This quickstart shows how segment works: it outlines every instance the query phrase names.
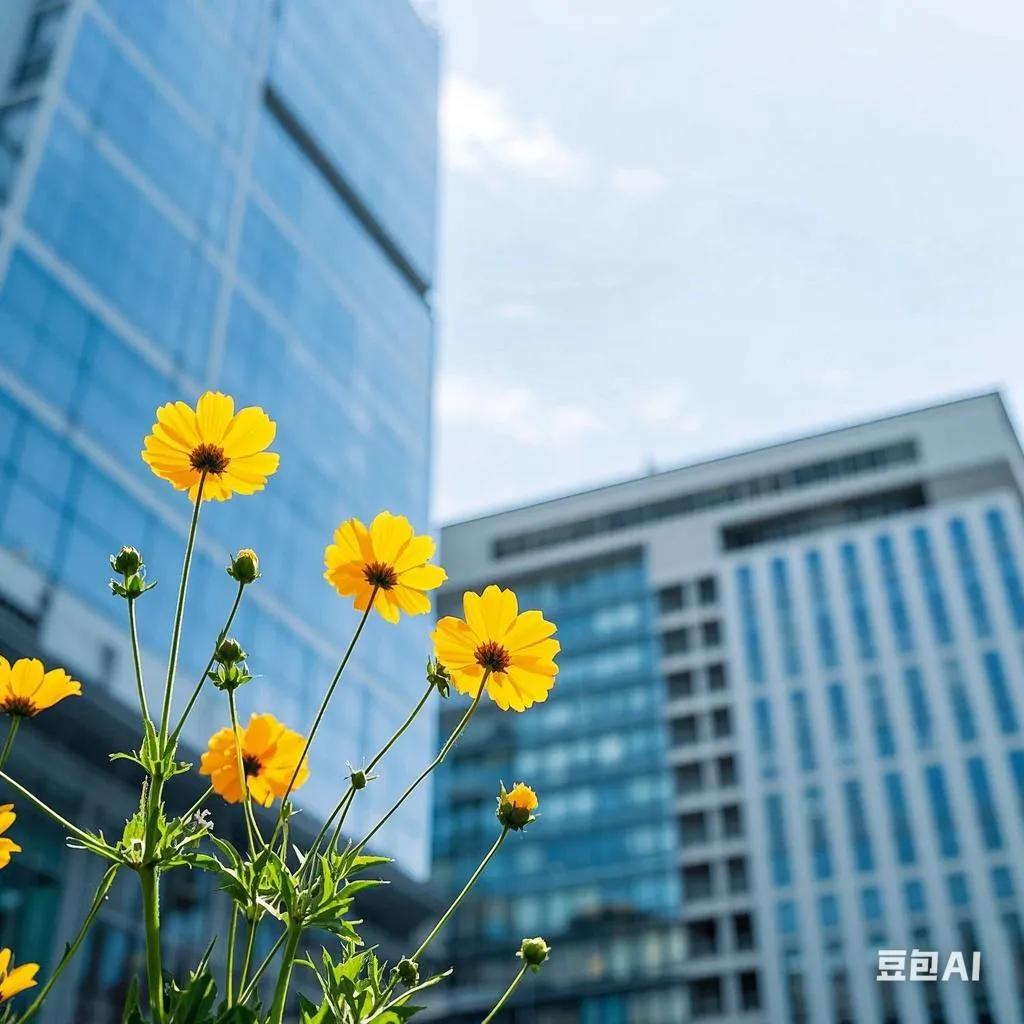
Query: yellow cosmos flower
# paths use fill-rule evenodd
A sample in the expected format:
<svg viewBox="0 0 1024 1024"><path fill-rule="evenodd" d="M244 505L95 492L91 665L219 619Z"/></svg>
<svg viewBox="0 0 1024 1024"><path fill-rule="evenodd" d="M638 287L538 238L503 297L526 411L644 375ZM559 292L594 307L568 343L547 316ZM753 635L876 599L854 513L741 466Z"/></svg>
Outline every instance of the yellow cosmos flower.
<svg viewBox="0 0 1024 1024"><path fill-rule="evenodd" d="M508 791L502 786L499 794L497 816L500 822L508 828L519 831L534 820L533 812L538 808L539 802L536 794L532 788L521 782L515 784L512 790Z"/></svg>
<svg viewBox="0 0 1024 1024"><path fill-rule="evenodd" d="M487 693L501 709L521 711L546 699L558 670L554 660L561 646L552 636L557 627L544 619L540 611L530 610L519 614L517 598L513 591L490 585L480 595L467 591L463 600L465 620L449 616L439 620L432 636L437 658L450 672L454 686L461 692L476 697L484 674L488 669Z"/></svg>
<svg viewBox="0 0 1024 1024"><path fill-rule="evenodd" d="M2 804L0 808L0 869L10 864L11 854L21 852L22 848L12 840L2 835L16 821L16 815L13 810L13 804Z"/></svg>
<svg viewBox="0 0 1024 1024"><path fill-rule="evenodd" d="M434 553L435 545L432 537L415 534L408 518L383 511L376 516L368 529L360 520L353 518L342 523L335 531L332 544L325 549L325 578L341 596L353 596L355 610L366 611L375 589L374 607L385 620L394 623L399 620L401 611L411 615L425 614L432 608L425 592L439 587L448 576L440 566L427 564Z"/></svg>
<svg viewBox="0 0 1024 1024"><path fill-rule="evenodd" d="M184 402L167 403L157 410L157 420L146 440L142 457L156 475L168 481L178 490L187 490L191 500L195 500L200 479L206 474L203 492L203 500L227 500L235 493L250 494L263 489L269 476L278 469L279 455L266 450L275 438L276 425L260 407L246 407L235 414L233 397L216 392L207 392L199 398L195 411Z"/></svg>
<svg viewBox="0 0 1024 1024"><path fill-rule="evenodd" d="M305 740L300 734L287 728L271 714L253 714L246 729L238 729L238 738L241 748L243 769L252 801L269 808L275 798L283 798L294 773L296 778L291 790L296 790L304 784L309 775L307 760L304 758L297 774L295 770L303 751ZM235 743L231 728L222 728L210 738L207 751L201 755L200 774L209 776L214 790L228 803L241 803L242 795Z"/></svg>
<svg viewBox="0 0 1024 1024"><path fill-rule="evenodd" d="M0 713L16 716L32 717L68 697L81 695L81 684L71 678L64 669L45 670L42 662L37 659L20 659L12 665L4 658L0 656Z"/></svg>
<svg viewBox="0 0 1024 1024"><path fill-rule="evenodd" d="M34 979L40 965L33 963L27 963L10 970L12 955L10 948L2 948L0 952L0 1003L5 1002L20 992L38 984Z"/></svg>

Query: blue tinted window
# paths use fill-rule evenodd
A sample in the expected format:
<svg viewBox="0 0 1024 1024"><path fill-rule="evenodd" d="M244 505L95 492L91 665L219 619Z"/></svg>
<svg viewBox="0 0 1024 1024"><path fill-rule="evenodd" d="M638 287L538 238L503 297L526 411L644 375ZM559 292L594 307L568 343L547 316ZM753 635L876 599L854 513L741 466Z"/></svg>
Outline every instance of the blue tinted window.
<svg viewBox="0 0 1024 1024"><path fill-rule="evenodd" d="M1012 875L1010 869L1004 866L997 866L992 869L991 875L993 891L998 899L1013 899L1015 890Z"/></svg>
<svg viewBox="0 0 1024 1024"><path fill-rule="evenodd" d="M1002 661L998 653L994 651L984 653L983 663L1000 729L1005 734L1017 732L1018 722L1014 703L1011 696Z"/></svg>
<svg viewBox="0 0 1024 1024"><path fill-rule="evenodd" d="M880 891L874 887L867 887L861 890L861 906L863 915L866 921L872 922L881 920L883 916L882 904Z"/></svg>
<svg viewBox="0 0 1024 1024"><path fill-rule="evenodd" d="M771 578L773 597L780 635L784 669L787 676L792 677L799 676L801 669L801 661L794 618L792 598L787 565L783 558L773 558L771 564Z"/></svg>
<svg viewBox="0 0 1024 1024"><path fill-rule="evenodd" d="M784 935L795 935L798 930L798 921L796 904L792 901L789 900L780 902L777 906L777 919L779 932Z"/></svg>
<svg viewBox="0 0 1024 1024"><path fill-rule="evenodd" d="M827 689L827 701L829 713L837 755L841 760L849 760L855 753L855 747L851 720L844 686L840 683L831 683Z"/></svg>
<svg viewBox="0 0 1024 1024"><path fill-rule="evenodd" d="M831 878L833 870L832 859L823 799L820 788L813 786L806 789L804 795L806 822L811 848L811 855L815 876L819 879Z"/></svg>
<svg viewBox="0 0 1024 1024"><path fill-rule="evenodd" d="M1020 806L1020 812L1024 816L1024 750L1010 751L1009 758L1009 762Z"/></svg>
<svg viewBox="0 0 1024 1024"><path fill-rule="evenodd" d="M806 693L802 691L794 691L791 695L791 699L795 732L799 754L799 761L801 769L805 771L813 771L816 767L816 759Z"/></svg>
<svg viewBox="0 0 1024 1024"><path fill-rule="evenodd" d="M929 616L935 637L939 643L950 643L953 638L952 629L938 570L936 564L929 533L925 526L913 528L912 535L913 545L918 565L919 576L924 588Z"/></svg>
<svg viewBox="0 0 1024 1024"><path fill-rule="evenodd" d="M819 897L819 919L822 928L834 928L839 926L839 907L837 898L831 894L826 894Z"/></svg>
<svg viewBox="0 0 1024 1024"><path fill-rule="evenodd" d="M884 786L889 812L890 823L897 859L902 864L913 864L916 859L916 853L913 830L901 777L895 771L884 775Z"/></svg>
<svg viewBox="0 0 1024 1024"><path fill-rule="evenodd" d="M742 631L747 670L750 681L758 684L764 682L764 665L759 622L754 589L752 569L748 566L741 566L737 571L737 578L741 615L743 620Z"/></svg>
<svg viewBox="0 0 1024 1024"><path fill-rule="evenodd" d="M979 637L986 638L991 635L991 623L966 523L962 518L956 517L950 521L949 528L957 564L975 631Z"/></svg>
<svg viewBox="0 0 1024 1024"><path fill-rule="evenodd" d="M975 739L977 735L976 723L959 662L952 657L943 662L943 672L947 687L955 724L960 737L965 743Z"/></svg>
<svg viewBox="0 0 1024 1024"><path fill-rule="evenodd" d="M926 778L933 817L941 851L943 857L952 858L958 855L959 847L954 818L943 771L940 765L931 765L926 770Z"/></svg>
<svg viewBox="0 0 1024 1024"><path fill-rule="evenodd" d="M862 660L867 661L873 660L876 655L875 643L858 551L853 543L848 542L843 544L840 550L843 575L852 617L858 652Z"/></svg>
<svg viewBox="0 0 1024 1024"><path fill-rule="evenodd" d="M755 701L753 707L755 732L762 777L773 777L776 771L775 756L775 741L770 702L765 698L760 698Z"/></svg>
<svg viewBox="0 0 1024 1024"><path fill-rule="evenodd" d="M813 606L814 623L818 642L818 650L822 665L826 668L836 668L839 662L837 643L827 587L825 580L821 553L817 550L812 550L806 554L806 564Z"/></svg>
<svg viewBox="0 0 1024 1024"><path fill-rule="evenodd" d="M956 906L964 906L970 903L970 899L967 879L963 873L954 873L949 876L947 880L950 901Z"/></svg>
<svg viewBox="0 0 1024 1024"><path fill-rule="evenodd" d="M904 669L903 675L906 693L917 743L921 749L931 748L933 740L932 719L930 708L925 692L920 669L915 666L909 666Z"/></svg>
<svg viewBox="0 0 1024 1024"><path fill-rule="evenodd" d="M909 880L904 885L904 900L907 912L911 914L923 913L926 908L926 898L924 886L919 880Z"/></svg>
<svg viewBox="0 0 1024 1024"><path fill-rule="evenodd" d="M768 830L768 845L773 883L777 886L785 886L791 882L791 872L782 798L777 794L771 794L765 797L765 813Z"/></svg>
<svg viewBox="0 0 1024 1024"><path fill-rule="evenodd" d="M869 709L877 748L879 756L884 757L894 756L896 748L895 740L882 680L880 676L873 674L867 677L865 681L869 702Z"/></svg>
<svg viewBox="0 0 1024 1024"><path fill-rule="evenodd" d="M993 850L1001 848L1002 838L995 804L985 763L981 757L972 757L967 762L968 775L975 810L986 849Z"/></svg>
<svg viewBox="0 0 1024 1024"><path fill-rule="evenodd" d="M898 650L903 653L911 651L914 646L914 637L900 578L893 541L887 533L877 537L876 546L890 618Z"/></svg>
<svg viewBox="0 0 1024 1024"><path fill-rule="evenodd" d="M861 872L872 872L875 866L873 849L864 808L860 783L856 780L846 780L843 785L849 829L853 846L854 858L857 870Z"/></svg>
<svg viewBox="0 0 1024 1024"><path fill-rule="evenodd" d="M996 507L987 511L985 517L991 541L995 552L1004 589L1014 623L1019 628L1024 628L1024 590L1018 565L1011 543L1009 533L1002 511Z"/></svg>

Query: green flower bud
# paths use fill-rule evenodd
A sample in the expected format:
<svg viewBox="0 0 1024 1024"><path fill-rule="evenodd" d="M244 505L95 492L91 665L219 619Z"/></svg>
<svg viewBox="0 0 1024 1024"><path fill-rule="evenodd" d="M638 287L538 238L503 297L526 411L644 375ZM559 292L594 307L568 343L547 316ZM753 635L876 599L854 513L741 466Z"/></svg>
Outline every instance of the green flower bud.
<svg viewBox="0 0 1024 1024"><path fill-rule="evenodd" d="M229 575L243 585L251 584L260 577L259 559L254 549L244 548L239 550L232 560L231 565L226 569Z"/></svg>
<svg viewBox="0 0 1024 1024"><path fill-rule="evenodd" d="M418 964L409 958L403 957L398 963L394 970L401 982L408 987L414 986L419 981L419 973Z"/></svg>
<svg viewBox="0 0 1024 1024"><path fill-rule="evenodd" d="M243 660L247 657L246 653L238 642L238 641L231 637L225 637L218 645L215 654L215 660L221 664L226 665L231 665Z"/></svg>
<svg viewBox="0 0 1024 1024"><path fill-rule="evenodd" d="M130 576L138 573L143 564L143 560L139 551L133 547L125 546L115 555L111 556L110 561L111 568L114 572L124 576Z"/></svg>
<svg viewBox="0 0 1024 1024"><path fill-rule="evenodd" d="M365 771L361 769L357 769L352 771L350 778L351 784L353 789L358 791L364 789L368 781L368 777Z"/></svg>
<svg viewBox="0 0 1024 1024"><path fill-rule="evenodd" d="M430 658L427 663L426 676L428 683L437 689L442 698L448 698L451 684L451 677L449 672L446 667L434 658Z"/></svg>
<svg viewBox="0 0 1024 1024"><path fill-rule="evenodd" d="M542 963L548 959L551 948L541 936L533 938L524 938L517 956L524 961L524 963L532 968L534 972L538 972Z"/></svg>

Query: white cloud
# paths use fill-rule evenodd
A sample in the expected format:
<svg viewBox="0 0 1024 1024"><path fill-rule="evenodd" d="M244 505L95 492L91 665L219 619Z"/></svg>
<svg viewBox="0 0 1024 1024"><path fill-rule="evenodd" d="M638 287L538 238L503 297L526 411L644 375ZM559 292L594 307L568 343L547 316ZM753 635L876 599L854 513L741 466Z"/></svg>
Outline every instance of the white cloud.
<svg viewBox="0 0 1024 1024"><path fill-rule="evenodd" d="M441 127L447 166L454 171L481 175L497 170L511 171L528 177L564 185L579 185L589 177L589 162L586 156L564 143L541 118L526 120L511 111L501 95L457 75L448 75L444 82L441 107Z"/></svg>
<svg viewBox="0 0 1024 1024"><path fill-rule="evenodd" d="M644 167L629 167L623 166L612 169L609 179L612 189L629 198L644 199L652 198L662 192L668 184L668 178L656 169Z"/></svg>

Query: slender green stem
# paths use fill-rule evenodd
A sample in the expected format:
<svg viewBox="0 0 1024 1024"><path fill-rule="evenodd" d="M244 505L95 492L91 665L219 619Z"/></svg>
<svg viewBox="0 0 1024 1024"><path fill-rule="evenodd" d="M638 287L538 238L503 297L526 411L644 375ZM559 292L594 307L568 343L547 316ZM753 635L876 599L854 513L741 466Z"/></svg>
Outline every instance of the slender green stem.
<svg viewBox="0 0 1024 1024"><path fill-rule="evenodd" d="M282 799L278 815L269 845L273 847L283 823L285 807L296 780L329 704L373 608L378 587L374 586L366 608L322 700L303 748L301 756L298 760Z"/></svg>
<svg viewBox="0 0 1024 1024"><path fill-rule="evenodd" d="M11 715L9 724L8 731L0 756L0 770L5 766L11 752L16 734L20 725L21 719L21 715Z"/></svg>
<svg viewBox="0 0 1024 1024"><path fill-rule="evenodd" d="M428 775L442 763L468 724L480 703L490 671L486 670L482 678L480 688L466 712L460 720L437 756L411 784L399 798L356 847L356 852L362 850L396 812L419 785L426 779Z"/></svg>
<svg viewBox="0 0 1024 1024"><path fill-rule="evenodd" d="M202 690L215 661L217 651L222 641L227 636L239 607L242 595L246 585L239 583L231 610L222 628L219 633L210 657L204 670L195 686L187 704L178 722L170 736L169 745L175 744Z"/></svg>
<svg viewBox="0 0 1024 1024"><path fill-rule="evenodd" d="M260 979L266 971L288 936L288 930L281 933L256 971L246 984L239 997L239 1003L244 1004L254 990Z"/></svg>
<svg viewBox="0 0 1024 1024"><path fill-rule="evenodd" d="M433 689L433 684L428 684L427 688L411 713L407 718L369 763L366 769L367 775L373 770L405 732L419 714L429 697Z"/></svg>
<svg viewBox="0 0 1024 1024"><path fill-rule="evenodd" d="M500 848L510 829L505 825L498 837L468 881L447 910L410 958L414 962L418 962L423 953L454 913L461 902L475 884L491 860Z"/></svg>
<svg viewBox="0 0 1024 1024"><path fill-rule="evenodd" d="M239 990L241 991L246 984L246 980L251 966L257 929L259 924L259 919L254 916L249 923L246 947L243 959L239 981Z"/></svg>
<svg viewBox="0 0 1024 1024"><path fill-rule="evenodd" d="M85 832L74 825L50 807L19 783L2 771L0 771L0 779L9 785L76 838L86 842L92 842L92 838Z"/></svg>
<svg viewBox="0 0 1024 1024"><path fill-rule="evenodd" d="M213 792L213 789L211 785L202 795L181 817L183 820L187 820L194 815Z"/></svg>
<svg viewBox="0 0 1024 1024"><path fill-rule="evenodd" d="M134 598L127 598L130 635L135 676L141 713L144 721L151 724L151 719L145 687L138 636L137 619L135 606L136 602ZM127 587L128 576L125 574L125 586Z"/></svg>
<svg viewBox="0 0 1024 1024"><path fill-rule="evenodd" d="M102 878L89 910L74 940L66 946L64 953L47 981L33 1001L16 1021L16 1024L24 1024L34 1016L63 972L82 944L114 881L120 866L116 864L109 866Z"/></svg>
<svg viewBox="0 0 1024 1024"><path fill-rule="evenodd" d="M162 750L166 741L177 663L187 586L202 502L206 476L205 471L201 476L198 484L183 562L180 580L165 682L159 734Z"/></svg>
<svg viewBox="0 0 1024 1024"><path fill-rule="evenodd" d="M147 985L150 1008L154 1024L165 1024L160 933L158 878L155 866L147 865L139 870L143 901L147 971Z"/></svg>
<svg viewBox="0 0 1024 1024"><path fill-rule="evenodd" d="M243 805L243 812L250 851L255 853L254 828L255 824L251 807L251 799L241 746L240 734L234 690L228 690L229 710L232 730L235 741L236 766L238 771Z"/></svg>
<svg viewBox="0 0 1024 1024"><path fill-rule="evenodd" d="M285 1009L292 971L301 935L301 929L291 924L286 932L287 936L279 974L269 1015L267 1019L267 1024L282 1024Z"/></svg>
<svg viewBox="0 0 1024 1024"><path fill-rule="evenodd" d="M229 926L227 949L225 979L225 996L227 1008L234 1005L233 992L235 949L236 940L238 915L236 907L232 903L231 912L231 920Z"/></svg>
<svg viewBox="0 0 1024 1024"><path fill-rule="evenodd" d="M524 963L509 986L494 1007L481 1024L489 1024L496 1018L497 1014L501 1011L524 977L529 965Z"/></svg>

